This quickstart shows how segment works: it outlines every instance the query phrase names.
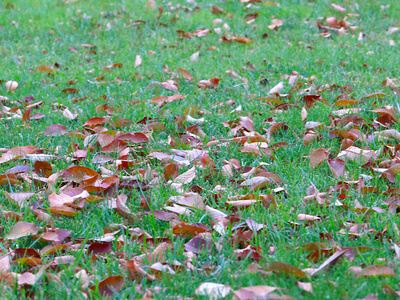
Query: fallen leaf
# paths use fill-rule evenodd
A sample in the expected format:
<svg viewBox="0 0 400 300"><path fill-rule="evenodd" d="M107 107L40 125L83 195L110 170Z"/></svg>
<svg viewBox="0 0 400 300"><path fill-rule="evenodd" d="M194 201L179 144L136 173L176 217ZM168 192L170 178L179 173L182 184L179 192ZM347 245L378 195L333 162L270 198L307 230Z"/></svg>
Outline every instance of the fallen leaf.
<svg viewBox="0 0 400 300"><path fill-rule="evenodd" d="M325 149L312 149L309 156L310 162L309 160L310 167L314 169L316 168L326 160L328 159L329 155L329 151Z"/></svg>
<svg viewBox="0 0 400 300"><path fill-rule="evenodd" d="M344 13L346 12L346 9L339 5L332 3L331 5L335 10L339 12Z"/></svg>
<svg viewBox="0 0 400 300"><path fill-rule="evenodd" d="M140 55L136 55L134 66L135 68L141 66L142 62L142 59Z"/></svg>
<svg viewBox="0 0 400 300"><path fill-rule="evenodd" d="M113 297L115 292L116 293L117 293L124 287L125 283L124 278L120 275L116 275L118 276L112 276L105 279L101 281L98 285L89 288L93 291L98 291L99 294L103 297Z"/></svg>
<svg viewBox="0 0 400 300"><path fill-rule="evenodd" d="M5 237L7 239L14 240L23 237L31 235L37 234L39 229L35 224L26 222L19 222L12 226L9 232Z"/></svg>
<svg viewBox="0 0 400 300"><path fill-rule="evenodd" d="M386 266L380 265L375 265L364 268L362 271L361 270L360 276L367 277L380 277L395 276L395 272L390 268Z"/></svg>
<svg viewBox="0 0 400 300"><path fill-rule="evenodd" d="M287 263L279 262L280 261L276 261L268 264L268 270L279 274L291 275L295 277L301 278L305 278L308 276L303 271L294 266Z"/></svg>
<svg viewBox="0 0 400 300"><path fill-rule="evenodd" d="M195 291L196 296L206 296L208 300L209 299L214 300L226 297L229 295L232 290L230 286L225 285L216 283L208 282L204 282L206 283L202 283Z"/></svg>
<svg viewBox="0 0 400 300"><path fill-rule="evenodd" d="M345 167L345 163L343 160L339 159L334 159L336 160L330 159L327 162L333 174L336 178L343 176Z"/></svg>

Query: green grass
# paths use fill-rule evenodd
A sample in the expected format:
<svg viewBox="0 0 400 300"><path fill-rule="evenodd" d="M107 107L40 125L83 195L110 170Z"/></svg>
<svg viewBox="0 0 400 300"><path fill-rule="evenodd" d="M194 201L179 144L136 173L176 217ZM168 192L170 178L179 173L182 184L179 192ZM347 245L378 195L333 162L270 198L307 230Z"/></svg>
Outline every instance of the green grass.
<svg viewBox="0 0 400 300"><path fill-rule="evenodd" d="M397 186L372 170L362 169L358 163L346 161L345 177L335 178L325 162L316 169L310 168L308 155L312 149L328 148L332 159L341 151L341 138L331 138L329 113L340 108L331 106L341 93L338 89L320 94L328 103L318 103L308 110L307 121L318 121L327 127L318 130L321 138L306 147L301 140L306 131L301 118L302 96L294 92L292 99L282 98L282 102L297 104L301 107L278 113L257 98L267 96L268 91L281 81L287 83L281 94L289 94L290 86L281 76L296 71L305 78L316 77L315 84L349 86L353 88L349 98L359 100L368 93L385 92L385 98L363 100L357 107L365 108L358 114L370 123L379 116L371 111L376 100L376 107L387 105L399 108L399 96L381 84L386 78L399 79L399 32L389 35L386 31L391 26L399 26L400 2L394 0L380 1L336 1L352 15L347 20L359 28L341 36L333 31L330 38L323 38L313 23L331 16L341 19L345 14L335 11L328 1L279 0L279 7L262 2L249 4L238 1L197 1L198 10L184 1L156 2L165 9L161 17L156 18L158 11L143 7L146 1L49 1L17 0L0 3L0 94L15 102L3 101L3 105L26 112L24 97L31 96L44 104L30 114L41 112L46 118L25 122L0 112L0 148L35 145L48 154L56 154L63 159L51 161L54 173L75 164L102 172L92 159L101 150L98 146L91 150L87 159L70 162L72 143L84 150L84 139L68 135L51 137L42 134L50 124L60 124L72 131L88 134L83 125L90 118L107 116L106 112L96 112L96 107L103 104L116 108L110 119L124 118L132 122L123 128L106 125L109 130L140 133L144 126L136 123L145 117L154 118L165 124L166 129L149 133L150 141L132 157L136 163L132 168L115 172L120 176L137 175L140 168L149 168L163 175L164 165L146 156L153 151L172 153L167 140L184 132L175 122L175 118L196 107L200 112L191 115L196 118L204 117L205 123L199 127L206 133L199 148L207 150L216 167L215 172L197 167L197 176L185 190L198 184L203 190L201 196L209 205L229 215L237 214L245 220L250 218L266 226L243 245L230 243L234 229L228 227L226 236L211 231L210 239L223 246L219 250L214 245L210 255L201 254L191 261L195 270L183 268L174 275L163 274L157 281L132 280L120 266L119 258L129 259L154 250L147 244L129 242L119 249L116 240L112 242L112 251L94 262L88 254L69 247L63 255L74 255L76 261L57 270L46 269L47 274L31 287L2 284L2 298L16 299L27 298L30 290L39 299L84 299L80 284L74 274L82 268L90 275L89 287L110 276L123 275L126 285L114 296L119 299L144 297L145 290L161 289L151 296L157 299L193 297L195 289L204 281L229 285L235 290L252 285L266 285L288 289L280 292L296 299L362 299L368 294L377 293L379 298L390 297L383 293L382 284L388 284L395 290L400 290L397 276L385 277L356 278L347 270L351 266L389 265L396 273L400 271L392 246L399 241L395 226L400 220L397 214L372 212L366 215L353 210L356 198L363 206L389 208L382 203L389 197L382 193ZM105 228L111 224L124 224L130 228L140 228L154 237L166 237L172 241L172 248L166 254L165 262L177 261L185 266L185 243L191 239L173 235L171 224L142 213L141 196L148 197L151 209L161 210L167 200L179 194L164 179L147 191L118 189L128 195L127 205L136 216L130 223L104 202L89 204L72 218L53 214L54 227L71 230L70 245L102 236ZM357 256L353 260L343 259L331 269L322 271L313 277L303 279L273 273L267 276L249 273L246 269L253 261L249 258L238 260L233 251L249 245L260 247L262 258L258 263L265 270L272 261L286 262L302 269L319 267L326 258L314 262L307 259L308 252L296 251L297 246L320 241L320 233L331 233L335 242L344 247L368 246L374 249ZM223 160L238 159L242 166L257 167L262 163L282 180L286 192L275 195L277 210L257 205L235 211L224 204L235 195L253 193L238 186L238 181L243 180L240 173L235 174L232 181L221 172ZM287 122L288 130L274 133L269 144L287 141L289 145L278 150L271 156L251 156L238 151L242 146L235 144L206 146L214 138L228 138L229 129L221 123L238 120L239 116L250 116L258 133L265 135L266 120L272 117L275 122ZM377 187L380 193L359 196L357 187L349 189L343 202L346 206L303 204L307 188L314 184L321 193L343 181L356 181L362 173L374 177L365 185ZM176 95L150 82L169 80L180 67L186 70L194 77L193 83L179 78L179 93L188 97L168 104L159 109L149 101L154 97ZM3 238L17 221L1 213L0 256L18 248L40 249L49 244L24 237L9 241ZM231 35L253 39L254 44L222 43L212 24L217 17L229 25ZM12 204L0 193L0 210L25 213L18 221L31 222L41 227L46 225L37 219L28 205L23 208ZM372 232L356 238L349 237L345 222L357 224L369 223L369 228L382 232L387 225L386 235L377 240ZM211 229L211 218L204 211L193 211L190 216L180 216L181 220L190 223L201 223ZM40 191L40 187L21 180L17 184L0 186L6 192ZM15 166L27 164L33 168L33 162L23 158L0 164L0 175ZM221 80L217 89L200 90L195 83L215 77ZM207 37L180 38L177 31L192 32L208 28L212 31ZM323 220L308 226L296 217L301 213L320 216ZM12 263L11 272L21 273L28 271L36 274L40 268ZM65 118L52 104L65 106L79 117L72 121ZM383 142L355 142L355 146L378 150ZM5 81L15 80L20 85L14 93L6 93ZM225 72L230 68L248 80L248 87ZM302 291L295 281L312 282L313 293ZM52 74L34 71L39 65L56 65ZM268 28L274 18L283 20L283 24L277 32ZM218 16L211 13L211 5L221 7L227 14ZM276 184L254 192L259 195L273 193ZM235 99L235 106L213 107L216 103ZM255 22L247 25L245 15L258 12ZM121 62L122 66L106 73L104 67ZM199 61L193 63L189 57L200 49ZM58 253L42 258L42 265L53 260ZM77 94L62 94L65 88L79 89ZM134 66L137 54L144 60L139 68ZM359 130L370 135L375 129L365 126ZM212 192L217 184L227 189L222 192ZM176 149L185 150L192 149L191 145L181 145ZM248 62L254 65L255 71L244 69ZM46 189L42 209L48 208ZM57 192L66 182L59 180L56 186ZM89 97L75 104L71 99ZM241 104L242 112L230 112ZM259 83L264 77L269 81L265 86ZM151 263L144 260L142 264L146 270ZM96 48L88 49L81 44L92 44ZM399 124L395 122L391 128L400 130ZM207 51L210 46L218 47L216 51ZM179 174L187 171L190 167L179 169ZM273 254L269 254L270 247L277 247ZM358 41L360 31L366 36ZM115 167L108 163L107 168L114 171ZM169 75L162 70L168 65ZM56 274L60 281L50 279ZM141 100L134 105L129 100ZM380 5L391 5L383 10ZM103 75L101 82L94 79ZM387 144L397 145L392 139ZM145 21L135 26L137 20Z"/></svg>

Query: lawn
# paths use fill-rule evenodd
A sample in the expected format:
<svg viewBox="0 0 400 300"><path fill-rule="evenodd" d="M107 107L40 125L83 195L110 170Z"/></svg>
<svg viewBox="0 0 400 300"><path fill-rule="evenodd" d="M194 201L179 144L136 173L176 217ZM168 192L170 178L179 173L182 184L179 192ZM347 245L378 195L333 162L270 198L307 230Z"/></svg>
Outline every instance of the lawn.
<svg viewBox="0 0 400 300"><path fill-rule="evenodd" d="M400 63L400 1L349 1L264 0L200 1L10 0L0 2L0 129L2 133L0 140L0 280L1 299L75 299L98 298L133 299L381 299L399 297L400 247L400 207L400 127L399 123Z"/></svg>

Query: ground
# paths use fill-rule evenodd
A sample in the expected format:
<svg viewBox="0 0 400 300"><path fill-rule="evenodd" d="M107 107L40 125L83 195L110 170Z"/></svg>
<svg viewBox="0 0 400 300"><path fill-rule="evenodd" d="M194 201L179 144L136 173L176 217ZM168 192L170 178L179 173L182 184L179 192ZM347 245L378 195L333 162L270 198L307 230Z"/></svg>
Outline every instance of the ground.
<svg viewBox="0 0 400 300"><path fill-rule="evenodd" d="M399 90L400 1L377 1L196 1L12 0L0 3L1 133L0 182L1 186L0 267L2 298L72 299L96 297L175 299L201 298L208 299L378 299L400 295L398 279L400 252L397 208L399 204L398 175L400 171Z"/></svg>

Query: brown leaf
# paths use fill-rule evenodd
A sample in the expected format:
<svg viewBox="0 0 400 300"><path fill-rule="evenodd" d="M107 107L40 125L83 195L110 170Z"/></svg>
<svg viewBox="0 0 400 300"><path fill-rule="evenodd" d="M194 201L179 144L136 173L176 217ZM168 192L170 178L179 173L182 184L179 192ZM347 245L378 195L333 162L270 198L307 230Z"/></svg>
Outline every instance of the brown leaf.
<svg viewBox="0 0 400 300"><path fill-rule="evenodd" d="M249 245L246 247L247 248L234 250L234 254L235 254L237 259L239 260L248 259L252 260L259 261L263 259L263 257L260 253L261 249L260 247L257 247ZM254 234L250 231L249 230L250 234L249 238L250 237Z"/></svg>
<svg viewBox="0 0 400 300"><path fill-rule="evenodd" d="M301 221L313 222L316 221L321 221L321 218L316 216L304 214L298 214L298 218L297 219Z"/></svg>
<svg viewBox="0 0 400 300"><path fill-rule="evenodd" d="M164 176L167 181L170 180L174 180L178 175L179 177L179 169L178 165L174 163L170 163L165 166L164 175Z"/></svg>
<svg viewBox="0 0 400 300"><path fill-rule="evenodd" d="M252 45L250 44L254 43L254 41L246 37L234 37L233 40L237 42L242 43L249 45Z"/></svg>
<svg viewBox="0 0 400 300"><path fill-rule="evenodd" d="M327 162L333 174L336 178L343 176L345 167L345 163L343 160L339 159L334 159L336 160L330 159Z"/></svg>
<svg viewBox="0 0 400 300"><path fill-rule="evenodd" d="M227 70L226 73L230 75L234 78L238 78L239 76L240 75L235 72L236 71L231 70Z"/></svg>
<svg viewBox="0 0 400 300"><path fill-rule="evenodd" d="M375 265L362 269L360 276L365 277L380 277L395 276L395 272L390 268L386 266L380 265Z"/></svg>
<svg viewBox="0 0 400 300"><path fill-rule="evenodd" d="M338 20L334 17L328 17L327 19L326 17L326 22L329 27L337 28L340 27Z"/></svg>
<svg viewBox="0 0 400 300"><path fill-rule="evenodd" d="M64 194L59 194L53 193L49 195L49 199L50 207L57 207L62 206L65 204L71 204L75 201L74 198L68 195Z"/></svg>
<svg viewBox="0 0 400 300"><path fill-rule="evenodd" d="M223 14L225 13L223 9L219 7L213 6L211 8L211 13L216 14L216 15Z"/></svg>
<svg viewBox="0 0 400 300"><path fill-rule="evenodd" d="M43 73L53 73L54 71L53 66L51 65L41 65L36 68L37 71Z"/></svg>
<svg viewBox="0 0 400 300"><path fill-rule="evenodd" d="M85 122L84 127L87 127L94 128L98 126L103 125L107 123L107 119L103 117L95 117L90 119L89 119Z"/></svg>
<svg viewBox="0 0 400 300"><path fill-rule="evenodd" d="M18 277L18 285L21 286L31 286L35 285L37 278L34 274L29 272L26 272L22 274Z"/></svg>
<svg viewBox="0 0 400 300"><path fill-rule="evenodd" d="M185 251L190 252L191 252L198 254L206 254L211 252L212 246L212 241L208 240L199 237L195 237L185 244L184 245Z"/></svg>
<svg viewBox="0 0 400 300"><path fill-rule="evenodd" d="M220 80L222 79L216 78L211 78L209 81L213 88L217 88Z"/></svg>
<svg viewBox="0 0 400 300"><path fill-rule="evenodd" d="M311 283L305 282L297 282L298 286L303 290L311 293L313 292L312 285Z"/></svg>
<svg viewBox="0 0 400 300"><path fill-rule="evenodd" d="M16 239L27 236L37 234L39 229L34 223L23 222L19 222L12 226L9 232L5 237L5 239L15 240Z"/></svg>
<svg viewBox="0 0 400 300"><path fill-rule="evenodd" d="M339 5L332 3L331 5L335 10L339 12L344 13L346 12L346 9Z"/></svg>
<svg viewBox="0 0 400 300"><path fill-rule="evenodd" d="M34 164L34 168L36 173L43 176L47 178L51 176L52 174L52 167L50 163L46 161L41 161L37 160Z"/></svg>
<svg viewBox="0 0 400 300"><path fill-rule="evenodd" d="M396 297L400 296L400 291L395 291L392 287L387 284L383 284L382 286L383 290L383 294L392 296L396 296ZM372 299L367 299L370 300L378 300L377 296L376 299L370 298ZM367 300L366 298L365 300Z"/></svg>
<svg viewBox="0 0 400 300"><path fill-rule="evenodd" d="M209 29L201 29L197 30L194 32L193 33L194 36L198 37L202 37L207 36L210 32L211 34L211 30Z"/></svg>
<svg viewBox="0 0 400 300"><path fill-rule="evenodd" d="M0 258L0 274L2 274L4 272L11 271L10 257L9 255L5 255ZM2 281L0 277L0 282Z"/></svg>
<svg viewBox="0 0 400 300"><path fill-rule="evenodd" d="M93 170L89 168L81 166L72 166L64 171L62 175L63 175L64 180L70 180L76 183L81 183L92 178L100 176L100 174Z"/></svg>
<svg viewBox="0 0 400 300"><path fill-rule="evenodd" d="M376 158L376 156L375 151L371 150L360 149L360 148L353 146L351 146L346 149L340 152L337 156L339 158L345 158L349 160L364 164L370 160Z"/></svg>
<svg viewBox="0 0 400 300"><path fill-rule="evenodd" d="M382 116L389 115L394 121L399 122L399 119L394 112L394 110L393 109L385 108L378 108L371 111L372 112L376 113Z"/></svg>
<svg viewBox="0 0 400 300"><path fill-rule="evenodd" d="M75 216L77 212L76 211L74 208L66 206L62 206L58 207L50 207L49 210L51 213L58 214L66 216L71 217Z"/></svg>
<svg viewBox="0 0 400 300"><path fill-rule="evenodd" d="M116 210L118 214L128 219L133 217L133 215L130 209L126 206L127 196L124 194L119 194L116 200Z"/></svg>
<svg viewBox="0 0 400 300"><path fill-rule="evenodd" d="M174 234L185 235L197 235L197 234L209 231L209 230L205 225L198 223L194 224L190 224L185 222L180 222L173 227L173 232Z"/></svg>
<svg viewBox="0 0 400 300"><path fill-rule="evenodd" d="M193 81L195 80L191 74L187 71L181 68L178 69L178 73L180 73L185 79L189 81Z"/></svg>
<svg viewBox="0 0 400 300"><path fill-rule="evenodd" d="M327 267L336 264L336 263L340 257L344 255L348 250L349 249L342 249L344 250L339 250L337 251L324 262L320 267L316 269L310 274L312 278L314 276L322 270Z"/></svg>
<svg viewBox="0 0 400 300"><path fill-rule="evenodd" d="M67 89L63 89L61 92L65 94L75 94L79 92L79 91L78 89L70 88L65 88Z"/></svg>
<svg viewBox="0 0 400 300"><path fill-rule="evenodd" d="M354 100L340 100L336 102L332 105L335 107L346 106L351 106L363 103L362 101Z"/></svg>
<svg viewBox="0 0 400 300"><path fill-rule="evenodd" d="M242 187L249 187L251 191L256 189L260 189L265 187L270 184L274 184L274 180L270 178L262 176L257 176L246 180L239 185Z"/></svg>
<svg viewBox="0 0 400 300"><path fill-rule="evenodd" d="M200 195L196 193L186 193L176 201L176 204L196 209L204 210L205 206L204 201Z"/></svg>
<svg viewBox="0 0 400 300"><path fill-rule="evenodd" d="M104 243L94 242L96 243L92 243L87 250L89 255L99 255L108 253L112 250L111 245L111 243Z"/></svg>
<svg viewBox="0 0 400 300"><path fill-rule="evenodd" d="M8 193L7 191L3 191L4 196L12 203L20 207L24 207L27 201L28 200L37 194L35 193L24 192L18 193Z"/></svg>
<svg viewBox="0 0 400 300"><path fill-rule="evenodd" d="M62 125L55 124L53 125L48 126L44 132L44 135L47 136L61 136L66 134L67 132L67 127L66 127Z"/></svg>
<svg viewBox="0 0 400 300"><path fill-rule="evenodd" d="M204 282L195 290L195 294L198 296L204 296L208 298L206 299L218 300L216 299L224 298L229 295L232 290L230 286L225 285L216 283L208 282Z"/></svg>
<svg viewBox="0 0 400 300"><path fill-rule="evenodd" d="M260 286L253 286L245 287L235 291L233 291L234 295L236 296L238 300L247 300L266 299L270 299L267 294L269 294L276 290L282 290L280 289L282 288L263 285L258 285Z"/></svg>
<svg viewBox="0 0 400 300"><path fill-rule="evenodd" d="M187 184L193 181L196 176L196 171L195 167L193 167L184 173L180 175L174 179L174 183Z"/></svg>
<svg viewBox="0 0 400 300"><path fill-rule="evenodd" d="M134 66L135 68L141 66L142 62L142 59L140 55L136 55Z"/></svg>
<svg viewBox="0 0 400 300"><path fill-rule="evenodd" d="M306 121L308 114L308 113L305 107L303 107L301 111L301 119L304 123Z"/></svg>
<svg viewBox="0 0 400 300"><path fill-rule="evenodd" d="M40 237L40 241L44 241L48 242L59 243L63 242L67 237L69 237L72 232L73 231L68 230L55 228L56 229L50 229L39 235Z"/></svg>
<svg viewBox="0 0 400 300"><path fill-rule="evenodd" d="M178 83L172 80L168 80L166 81L161 83L160 86L162 86L164 89L175 92L178 92Z"/></svg>
<svg viewBox="0 0 400 300"><path fill-rule="evenodd" d="M117 292L117 293L124 287L125 283L123 276L119 275L116 276L112 276L105 279L98 284L98 286L93 286L89 288L93 291L97 290L99 294L103 297L113 297L114 293Z"/></svg>
<svg viewBox="0 0 400 300"><path fill-rule="evenodd" d="M377 98L382 98L387 96L386 94L378 92L374 93L373 93L365 95L361 98L362 100L366 99Z"/></svg>
<svg viewBox="0 0 400 300"><path fill-rule="evenodd" d="M309 156L310 162L309 160L310 167L314 169L316 168L322 163L329 158L329 151L325 149L312 149Z"/></svg>
<svg viewBox="0 0 400 300"><path fill-rule="evenodd" d="M279 274L292 275L299 278L305 278L307 277L306 273L294 266L287 263L277 261L275 262L270 262L268 266L268 270Z"/></svg>
<svg viewBox="0 0 400 300"><path fill-rule="evenodd" d="M114 64L106 66L104 68L107 72L112 71L112 70L118 68L120 68L124 65L121 63L114 63Z"/></svg>

